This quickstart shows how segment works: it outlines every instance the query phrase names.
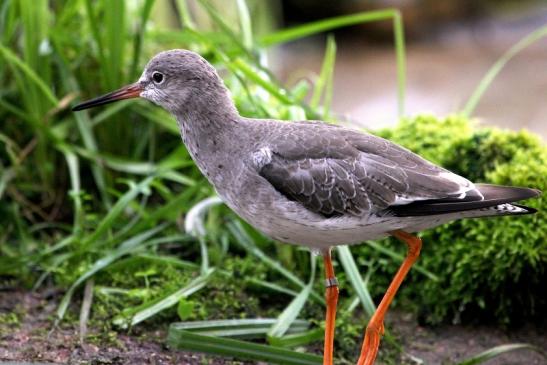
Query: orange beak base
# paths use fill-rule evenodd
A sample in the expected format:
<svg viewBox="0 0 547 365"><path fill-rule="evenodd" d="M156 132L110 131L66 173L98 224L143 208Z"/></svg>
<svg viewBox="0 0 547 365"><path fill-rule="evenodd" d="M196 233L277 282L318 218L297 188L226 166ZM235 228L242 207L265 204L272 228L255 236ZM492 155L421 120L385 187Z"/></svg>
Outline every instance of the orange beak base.
<svg viewBox="0 0 547 365"><path fill-rule="evenodd" d="M72 111L78 111L89 108L114 102L120 100L139 97L143 89L141 85L137 83L135 83L126 86L120 89L115 91L84 102L79 104L72 108Z"/></svg>

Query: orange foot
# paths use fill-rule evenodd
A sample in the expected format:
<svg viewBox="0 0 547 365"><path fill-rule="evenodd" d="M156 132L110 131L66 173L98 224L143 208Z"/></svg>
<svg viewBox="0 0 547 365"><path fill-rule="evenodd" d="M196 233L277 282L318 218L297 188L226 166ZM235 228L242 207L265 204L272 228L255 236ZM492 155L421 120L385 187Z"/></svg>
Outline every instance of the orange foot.
<svg viewBox="0 0 547 365"><path fill-rule="evenodd" d="M365 334L365 338L364 340L361 354L357 364L360 365L373 365L375 361L378 351L381 337L384 333L384 326L382 322L378 325L370 322L366 329Z"/></svg>

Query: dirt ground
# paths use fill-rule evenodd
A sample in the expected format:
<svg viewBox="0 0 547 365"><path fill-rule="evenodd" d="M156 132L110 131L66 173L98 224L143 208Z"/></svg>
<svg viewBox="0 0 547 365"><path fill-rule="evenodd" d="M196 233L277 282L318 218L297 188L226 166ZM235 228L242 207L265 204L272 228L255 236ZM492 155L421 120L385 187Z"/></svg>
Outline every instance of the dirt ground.
<svg viewBox="0 0 547 365"><path fill-rule="evenodd" d="M33 293L21 291L2 291L0 297L0 361L25 362L37 362L41 364L100 365L145 364L157 365L168 364L227 364L221 359L214 359L209 356L205 357L200 354L192 354L179 351L171 351L164 346L166 332L158 331L129 335L112 332L107 334L99 334L96 330L90 329L84 343L80 343L79 335L77 329L63 325L59 328L52 330L52 324L58 300L51 300L50 296L59 297L58 293Z"/></svg>
<svg viewBox="0 0 547 365"><path fill-rule="evenodd" d="M412 315L402 313L394 311L388 314L388 325L403 344L404 350L403 358L408 361L414 359L421 360L423 365L444 365L453 364L496 346L512 343L528 343L547 351L547 328L537 328L530 324L513 331L504 331L500 328L488 326L477 326L447 325L432 328L420 326ZM520 350L508 353L484 363L488 365L547 365L547 359L535 352L527 350Z"/></svg>
<svg viewBox="0 0 547 365"><path fill-rule="evenodd" d="M33 293L17 290L2 290L0 294L0 365L6 362L30 362L34 364L91 364L95 365L148 364L244 364L203 355L170 350L163 345L166 335L164 331L157 331L128 334L104 333L100 334L96 331L90 330L84 344L80 343L77 329L64 325L52 331L52 320L58 301L52 299L58 297L60 293L52 292ZM514 342L528 342L547 350L547 329L538 329L528 326L513 332L506 333L497 328L481 327L447 326L432 328L418 326L413 316L394 311L390 316L388 325L403 344L405 350L399 362L407 364L450 364L494 346ZM530 351L518 351L503 356L486 364L534 365L547 364L547 361L538 354Z"/></svg>

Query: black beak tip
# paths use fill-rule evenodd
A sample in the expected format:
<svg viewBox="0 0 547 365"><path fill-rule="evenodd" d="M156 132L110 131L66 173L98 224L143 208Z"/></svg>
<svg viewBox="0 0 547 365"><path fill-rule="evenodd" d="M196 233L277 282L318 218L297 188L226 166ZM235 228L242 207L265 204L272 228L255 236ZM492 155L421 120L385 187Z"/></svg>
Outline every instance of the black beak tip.
<svg viewBox="0 0 547 365"><path fill-rule="evenodd" d="M82 106L79 104L75 106L70 109L74 112L78 111L83 110Z"/></svg>

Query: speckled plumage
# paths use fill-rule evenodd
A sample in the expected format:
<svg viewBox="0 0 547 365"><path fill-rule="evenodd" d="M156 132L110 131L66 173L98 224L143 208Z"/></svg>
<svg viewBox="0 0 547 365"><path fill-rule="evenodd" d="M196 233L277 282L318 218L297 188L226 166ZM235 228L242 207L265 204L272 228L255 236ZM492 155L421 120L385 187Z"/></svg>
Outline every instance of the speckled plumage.
<svg viewBox="0 0 547 365"><path fill-rule="evenodd" d="M288 122L273 120L244 118L239 115L225 86L213 67L199 55L185 50L173 50L160 53L149 62L138 83L142 96L165 108L176 117L184 143L199 168L215 188L225 203L250 224L277 240L321 249L340 244L350 244L383 237L396 230L414 232L433 227L458 218L529 213L533 210L508 203L538 195L538 191L532 189L475 185L466 179L450 172L387 140L355 130L315 121ZM163 75L160 83L152 79L155 72Z"/></svg>

